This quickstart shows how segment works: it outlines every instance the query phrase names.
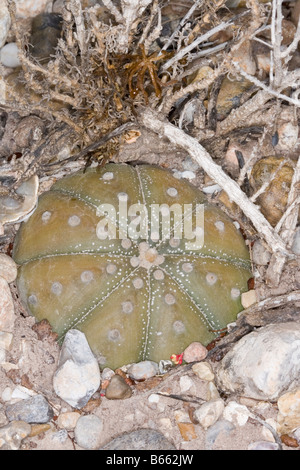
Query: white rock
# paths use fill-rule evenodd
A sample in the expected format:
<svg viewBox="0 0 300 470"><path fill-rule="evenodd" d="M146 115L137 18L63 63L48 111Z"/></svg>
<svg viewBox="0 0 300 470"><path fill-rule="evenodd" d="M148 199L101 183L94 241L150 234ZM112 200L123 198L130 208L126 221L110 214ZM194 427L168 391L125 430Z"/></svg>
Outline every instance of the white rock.
<svg viewBox="0 0 300 470"><path fill-rule="evenodd" d="M1 399L5 402L9 402L11 399L12 394L12 390L11 387L7 386L8 387L5 387L1 395Z"/></svg>
<svg viewBox="0 0 300 470"><path fill-rule="evenodd" d="M101 375L102 377L102 381L106 380L110 380L115 374L115 373L112 369L108 368L104 368Z"/></svg>
<svg viewBox="0 0 300 470"><path fill-rule="evenodd" d="M181 393L184 393L191 389L191 388L194 384L193 380L188 376L185 375L185 376L180 377L179 383L180 387Z"/></svg>
<svg viewBox="0 0 300 470"><path fill-rule="evenodd" d="M276 400L282 393L297 387L300 383L300 324L295 322L289 322L280 324L272 324L252 332L242 338L235 345L225 356L221 362L217 374L217 382L219 386L223 391L236 393L252 398L267 400Z"/></svg>
<svg viewBox="0 0 300 470"><path fill-rule="evenodd" d="M186 170L182 172L181 175L182 178L187 179L190 181L194 179L196 176L194 172L192 171Z"/></svg>
<svg viewBox="0 0 300 470"><path fill-rule="evenodd" d="M221 416L224 410L224 401L220 398L218 399L209 401L205 403L198 408L194 412L194 416L197 421L201 424L204 429L206 429L213 425Z"/></svg>
<svg viewBox="0 0 300 470"><path fill-rule="evenodd" d="M181 423L189 423L191 422L190 417L187 411L179 409L180 410L175 410L174 414L176 421L176 422Z"/></svg>
<svg viewBox="0 0 300 470"><path fill-rule="evenodd" d="M13 43L8 43L1 48L0 53L0 60L2 64L6 67L13 68L19 67L21 64L20 60L18 56L19 51L16 42L11 42Z"/></svg>
<svg viewBox="0 0 300 470"><path fill-rule="evenodd" d="M12 258L7 255L3 253L0 253L0 276L5 279L8 282L6 283L10 283L14 282L17 276L17 268L16 264Z"/></svg>
<svg viewBox="0 0 300 470"><path fill-rule="evenodd" d="M210 381L214 380L215 377L212 369L209 363L207 362L199 362L195 364L192 367L193 372L201 379L203 380Z"/></svg>
<svg viewBox="0 0 300 470"><path fill-rule="evenodd" d="M62 347L59 360L58 367L55 373L53 380L54 389L57 395L72 406L79 409L83 407L100 386L100 370L96 359L93 354L83 333L77 330L73 329L66 334Z"/></svg>
<svg viewBox="0 0 300 470"><path fill-rule="evenodd" d="M246 309L257 302L257 295L255 290L253 289L250 290L241 294L241 302L244 309Z"/></svg>
<svg viewBox="0 0 300 470"><path fill-rule="evenodd" d="M271 257L271 253L261 240L256 240L253 245L251 252L252 256L252 260L254 264L261 265L267 265L269 262Z"/></svg>
<svg viewBox="0 0 300 470"><path fill-rule="evenodd" d="M247 423L249 416L250 418L251 413L245 405L242 405L234 401L230 401L225 408L223 414L223 418L232 423L236 426L243 426Z"/></svg>
<svg viewBox="0 0 300 470"><path fill-rule="evenodd" d="M247 450L256 450L254 451L262 450L266 451L267 450L278 450L279 448L278 444L274 442L264 441L257 441L250 444L249 445Z"/></svg>
<svg viewBox="0 0 300 470"><path fill-rule="evenodd" d="M9 332L13 332L14 325L15 319L14 306L11 293L10 288L6 280L0 276L0 331Z"/></svg>
<svg viewBox="0 0 300 470"><path fill-rule="evenodd" d="M280 150L291 151L289 150L294 150L297 145L299 129L298 130L298 125L297 123L289 122L284 122L278 129L278 133L279 141L277 145Z"/></svg>
<svg viewBox="0 0 300 470"><path fill-rule="evenodd" d="M128 368L128 374L132 379L137 380L143 380L154 376L158 373L159 369L158 368L158 364L152 361L141 361L141 362L133 364Z"/></svg>
<svg viewBox="0 0 300 470"><path fill-rule="evenodd" d="M56 422L57 426L60 428L64 429L69 430L69 431L74 429L77 423L77 422L81 415L77 412L66 412L60 414Z"/></svg>
<svg viewBox="0 0 300 470"><path fill-rule="evenodd" d="M8 33L11 25L11 20L9 12L7 6L7 1L5 0L0 0L0 47L1 47L5 44L7 36Z"/></svg>
<svg viewBox="0 0 300 470"><path fill-rule="evenodd" d="M12 333L4 332L0 331L0 349L5 349L3 350L7 351L10 349L12 342L13 338L13 334Z"/></svg>
<svg viewBox="0 0 300 470"><path fill-rule="evenodd" d="M27 399L36 395L37 393L33 390L27 388L21 385L17 385L12 391L10 400L11 402L13 401L15 402L22 399Z"/></svg>
<svg viewBox="0 0 300 470"><path fill-rule="evenodd" d="M161 397L157 394L154 393L152 394L148 397L148 401L151 403L155 403L157 404L159 402L160 398Z"/></svg>
<svg viewBox="0 0 300 470"><path fill-rule="evenodd" d="M44 12L48 3L50 4L49 0L17 0L16 5L16 16L19 18L28 18L33 17L39 14L40 13Z"/></svg>

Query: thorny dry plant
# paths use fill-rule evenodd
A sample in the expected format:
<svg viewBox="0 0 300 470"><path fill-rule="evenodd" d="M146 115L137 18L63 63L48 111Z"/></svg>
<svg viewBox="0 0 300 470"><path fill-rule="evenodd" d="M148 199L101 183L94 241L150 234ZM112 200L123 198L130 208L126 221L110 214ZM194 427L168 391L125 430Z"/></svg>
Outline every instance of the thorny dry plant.
<svg viewBox="0 0 300 470"><path fill-rule="evenodd" d="M242 9L229 9L237 0L191 0L183 3L176 0L102 0L101 4L83 9L80 0L65 0L63 10L62 35L58 41L55 54L46 61L40 61L32 55L27 45L28 41L17 26L13 0L8 1L22 66L18 78L24 84L26 92L20 93L17 88L7 84L6 97L1 104L2 109L20 111L41 116L48 121L48 136L23 151L22 158L2 161L2 194L13 194L19 184L33 174L51 173L71 159L92 157L98 159L108 159L117 152L121 141L130 130L145 128L165 137L176 146L184 149L197 162L207 175L221 187L249 220L259 236L263 238L273 254L267 273L267 282L271 285L278 285L285 261L294 257L291 247L298 219L299 203L300 160L293 162L295 168L286 210L275 228L271 225L255 203L255 194L250 200L243 187L255 161L259 160L266 135L276 135L278 121L283 109L289 108L296 123L299 116L300 68L291 65L299 44L300 34L300 21L287 44L284 37L284 20L291 2L248 0ZM250 133L257 128L259 138L254 139L251 157L240 170L239 177L234 179L218 164L214 149L215 143L227 141L233 133ZM250 85L242 94L238 102L226 116L218 117L216 107L223 78L247 80ZM67 160L55 160L50 144L62 136L71 144L72 154ZM267 72L258 67L252 55L253 47L258 45L263 49L269 65Z"/></svg>

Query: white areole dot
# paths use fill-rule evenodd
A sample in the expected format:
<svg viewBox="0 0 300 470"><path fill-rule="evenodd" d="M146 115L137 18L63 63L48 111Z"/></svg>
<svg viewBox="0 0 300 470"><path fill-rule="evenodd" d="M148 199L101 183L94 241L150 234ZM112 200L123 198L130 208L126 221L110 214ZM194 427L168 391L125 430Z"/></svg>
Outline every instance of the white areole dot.
<svg viewBox="0 0 300 470"><path fill-rule="evenodd" d="M122 307L122 312L128 314L132 313L133 309L134 309L133 305L131 301L124 301L124 303L123 301L121 305Z"/></svg>
<svg viewBox="0 0 300 470"><path fill-rule="evenodd" d="M153 274L154 278L154 279L159 280L163 280L164 278L164 272L162 270L158 269L156 270L155 270Z"/></svg>
<svg viewBox="0 0 300 470"><path fill-rule="evenodd" d="M169 293L165 295L164 299L167 305L173 305L176 301L175 297L171 294Z"/></svg>
<svg viewBox="0 0 300 470"><path fill-rule="evenodd" d="M180 334L185 332L185 326L183 322L179 320L176 320L173 324L172 326L174 331L176 332L174 333Z"/></svg>
<svg viewBox="0 0 300 470"><path fill-rule="evenodd" d="M49 211L45 211L42 215L42 221L46 223L47 222L50 220L52 213Z"/></svg>
<svg viewBox="0 0 300 470"><path fill-rule="evenodd" d="M140 278L135 278L133 281L133 286L137 289L141 289L143 287L144 283L142 279Z"/></svg>
<svg viewBox="0 0 300 470"><path fill-rule="evenodd" d="M217 281L218 278L216 274L212 273L208 273L206 276L206 280L207 284L212 285L214 285Z"/></svg>
<svg viewBox="0 0 300 470"><path fill-rule="evenodd" d="M173 187L171 187L167 189L167 194L172 197L176 197L178 193L177 189Z"/></svg>
<svg viewBox="0 0 300 470"><path fill-rule="evenodd" d="M108 335L108 339L115 342L116 341L118 341L121 337L120 333L118 329L111 329L110 331L109 329Z"/></svg>
<svg viewBox="0 0 300 470"><path fill-rule="evenodd" d="M232 288L231 291L231 298L235 300L236 299L240 297L240 293L241 294L239 289L237 288Z"/></svg>
<svg viewBox="0 0 300 470"><path fill-rule="evenodd" d="M130 260L130 263L132 267L137 267L139 264L139 257L135 256L132 256Z"/></svg>
<svg viewBox="0 0 300 470"><path fill-rule="evenodd" d="M214 224L216 228L220 231L224 231L225 227L225 226L224 222L220 221L216 221L218 222L214 222L216 223Z"/></svg>
<svg viewBox="0 0 300 470"><path fill-rule="evenodd" d="M182 269L185 273L189 273L193 271L193 265L191 263L187 262L182 264Z"/></svg>
<svg viewBox="0 0 300 470"><path fill-rule="evenodd" d="M92 281L94 278L93 272L88 270L82 272L80 277L82 282L84 283L88 283Z"/></svg>
<svg viewBox="0 0 300 470"><path fill-rule="evenodd" d="M171 238L169 241L169 245L173 248L175 248L179 247L180 243L180 239L175 238Z"/></svg>
<svg viewBox="0 0 300 470"><path fill-rule="evenodd" d="M77 216L77 215L73 215L69 217L68 221L68 225L72 227L75 227L79 225L81 221L80 217Z"/></svg>
<svg viewBox="0 0 300 470"><path fill-rule="evenodd" d="M62 293L63 287L61 283L59 282L54 282L51 287L51 292L56 295L60 295Z"/></svg>
<svg viewBox="0 0 300 470"><path fill-rule="evenodd" d="M31 294L28 298L28 303L31 305L36 305L38 303L37 298L35 294Z"/></svg>
<svg viewBox="0 0 300 470"><path fill-rule="evenodd" d="M117 266L115 264L111 263L107 265L106 268L106 272L109 274L114 274L116 272L117 268Z"/></svg>
<svg viewBox="0 0 300 470"><path fill-rule="evenodd" d="M112 180L114 178L114 174L111 172L107 172L103 174L102 179L106 181Z"/></svg>
<svg viewBox="0 0 300 470"><path fill-rule="evenodd" d="M122 239L121 244L121 246L125 249L129 249L132 245L132 243L130 239Z"/></svg>

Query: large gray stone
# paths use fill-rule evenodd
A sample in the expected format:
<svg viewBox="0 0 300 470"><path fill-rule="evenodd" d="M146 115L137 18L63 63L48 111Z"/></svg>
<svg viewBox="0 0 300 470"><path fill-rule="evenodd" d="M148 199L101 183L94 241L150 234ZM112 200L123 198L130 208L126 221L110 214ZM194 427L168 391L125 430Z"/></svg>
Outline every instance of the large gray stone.
<svg viewBox="0 0 300 470"><path fill-rule="evenodd" d="M241 339L223 359L217 372L217 381L218 385L224 392L235 393L256 399L269 400L275 401L283 393L300 385L300 324L296 322L288 322L279 324L272 324L252 332Z"/></svg>
<svg viewBox="0 0 300 470"><path fill-rule="evenodd" d="M41 395L37 395L30 398L21 400L13 404L8 405L6 409L6 415L9 421L23 421L27 423L46 423L53 418L53 411L46 399Z"/></svg>
<svg viewBox="0 0 300 470"><path fill-rule="evenodd" d="M112 440L99 450L174 450L176 449L172 443L166 439L163 434L155 430L144 428L143 428L130 432L124 433Z"/></svg>
<svg viewBox="0 0 300 470"><path fill-rule="evenodd" d="M94 415L86 415L79 418L76 424L75 431L75 438L78 445L83 448L88 450L97 449L101 444L101 440L103 443L103 437L102 433L103 429L103 424L102 420L98 417Z"/></svg>
<svg viewBox="0 0 300 470"><path fill-rule="evenodd" d="M80 409L87 403L90 398L98 389L101 381L98 363L91 350L84 334L78 330L70 329L66 335L61 350L58 366L53 379L53 384L55 392L58 396L68 403L73 407Z"/></svg>

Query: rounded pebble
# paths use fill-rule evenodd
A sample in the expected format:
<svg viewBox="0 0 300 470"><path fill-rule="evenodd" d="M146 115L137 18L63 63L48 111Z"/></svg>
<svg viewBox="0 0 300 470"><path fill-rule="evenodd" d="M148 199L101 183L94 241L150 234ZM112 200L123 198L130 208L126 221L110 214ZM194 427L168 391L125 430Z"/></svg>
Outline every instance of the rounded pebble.
<svg viewBox="0 0 300 470"><path fill-rule="evenodd" d="M81 415L77 412L66 412L60 414L56 422L57 426L62 429L67 429L65 430L70 431L74 429L77 423L77 422Z"/></svg>
<svg viewBox="0 0 300 470"><path fill-rule="evenodd" d="M175 446L161 433L152 429L142 428L131 432L124 433L118 436L103 447L99 450L175 450Z"/></svg>
<svg viewBox="0 0 300 470"><path fill-rule="evenodd" d="M128 374L132 379L137 380L142 380L147 379L154 376L158 373L159 369L158 368L158 364L152 361L141 361L141 362L131 365L128 370Z"/></svg>
<svg viewBox="0 0 300 470"><path fill-rule="evenodd" d="M246 424L251 413L245 405L242 405L234 401L230 401L225 408L223 414L224 419L238 426L243 426Z"/></svg>
<svg viewBox="0 0 300 470"><path fill-rule="evenodd" d="M221 416L224 410L224 401L220 398L218 399L209 401L200 406L199 408L194 411L194 416L197 421L201 424L204 429L208 429L211 426L216 423Z"/></svg>
<svg viewBox="0 0 300 470"><path fill-rule="evenodd" d="M0 277L0 331L12 332L14 327L15 318L14 305L10 288L7 282L4 278Z"/></svg>
<svg viewBox="0 0 300 470"><path fill-rule="evenodd" d="M12 42L7 44L1 48L0 55L0 60L2 64L3 65L10 68L15 68L20 66L21 64L20 60L18 56L19 51L16 43Z"/></svg>
<svg viewBox="0 0 300 470"><path fill-rule="evenodd" d="M5 279L8 283L10 283L14 282L17 276L17 268L16 264L12 258L7 255L3 253L0 253L0 276Z"/></svg>
<svg viewBox="0 0 300 470"><path fill-rule="evenodd" d="M102 433L103 428L103 424L102 420L98 417L94 415L87 415L85 416L81 416L77 421L75 429L75 439L78 445L83 448L88 450L97 449L101 444L103 438Z"/></svg>
<svg viewBox="0 0 300 470"><path fill-rule="evenodd" d="M130 387L125 381L119 374L115 374L111 379L109 384L106 389L105 394L106 398L111 400L118 399L123 399L130 398L132 394L132 391Z"/></svg>
<svg viewBox="0 0 300 470"><path fill-rule="evenodd" d="M192 367L193 372L201 379L203 380L210 381L214 380L214 376L215 377L212 369L209 363L205 362L199 362L195 364Z"/></svg>
<svg viewBox="0 0 300 470"><path fill-rule="evenodd" d="M259 441L249 444L247 451L248 450L279 450L279 448L278 444L274 442L264 441Z"/></svg>
<svg viewBox="0 0 300 470"><path fill-rule="evenodd" d="M205 359L208 353L208 352L205 346L204 346L199 342L193 342L184 350L183 355L183 360L188 363L201 361L201 360Z"/></svg>

